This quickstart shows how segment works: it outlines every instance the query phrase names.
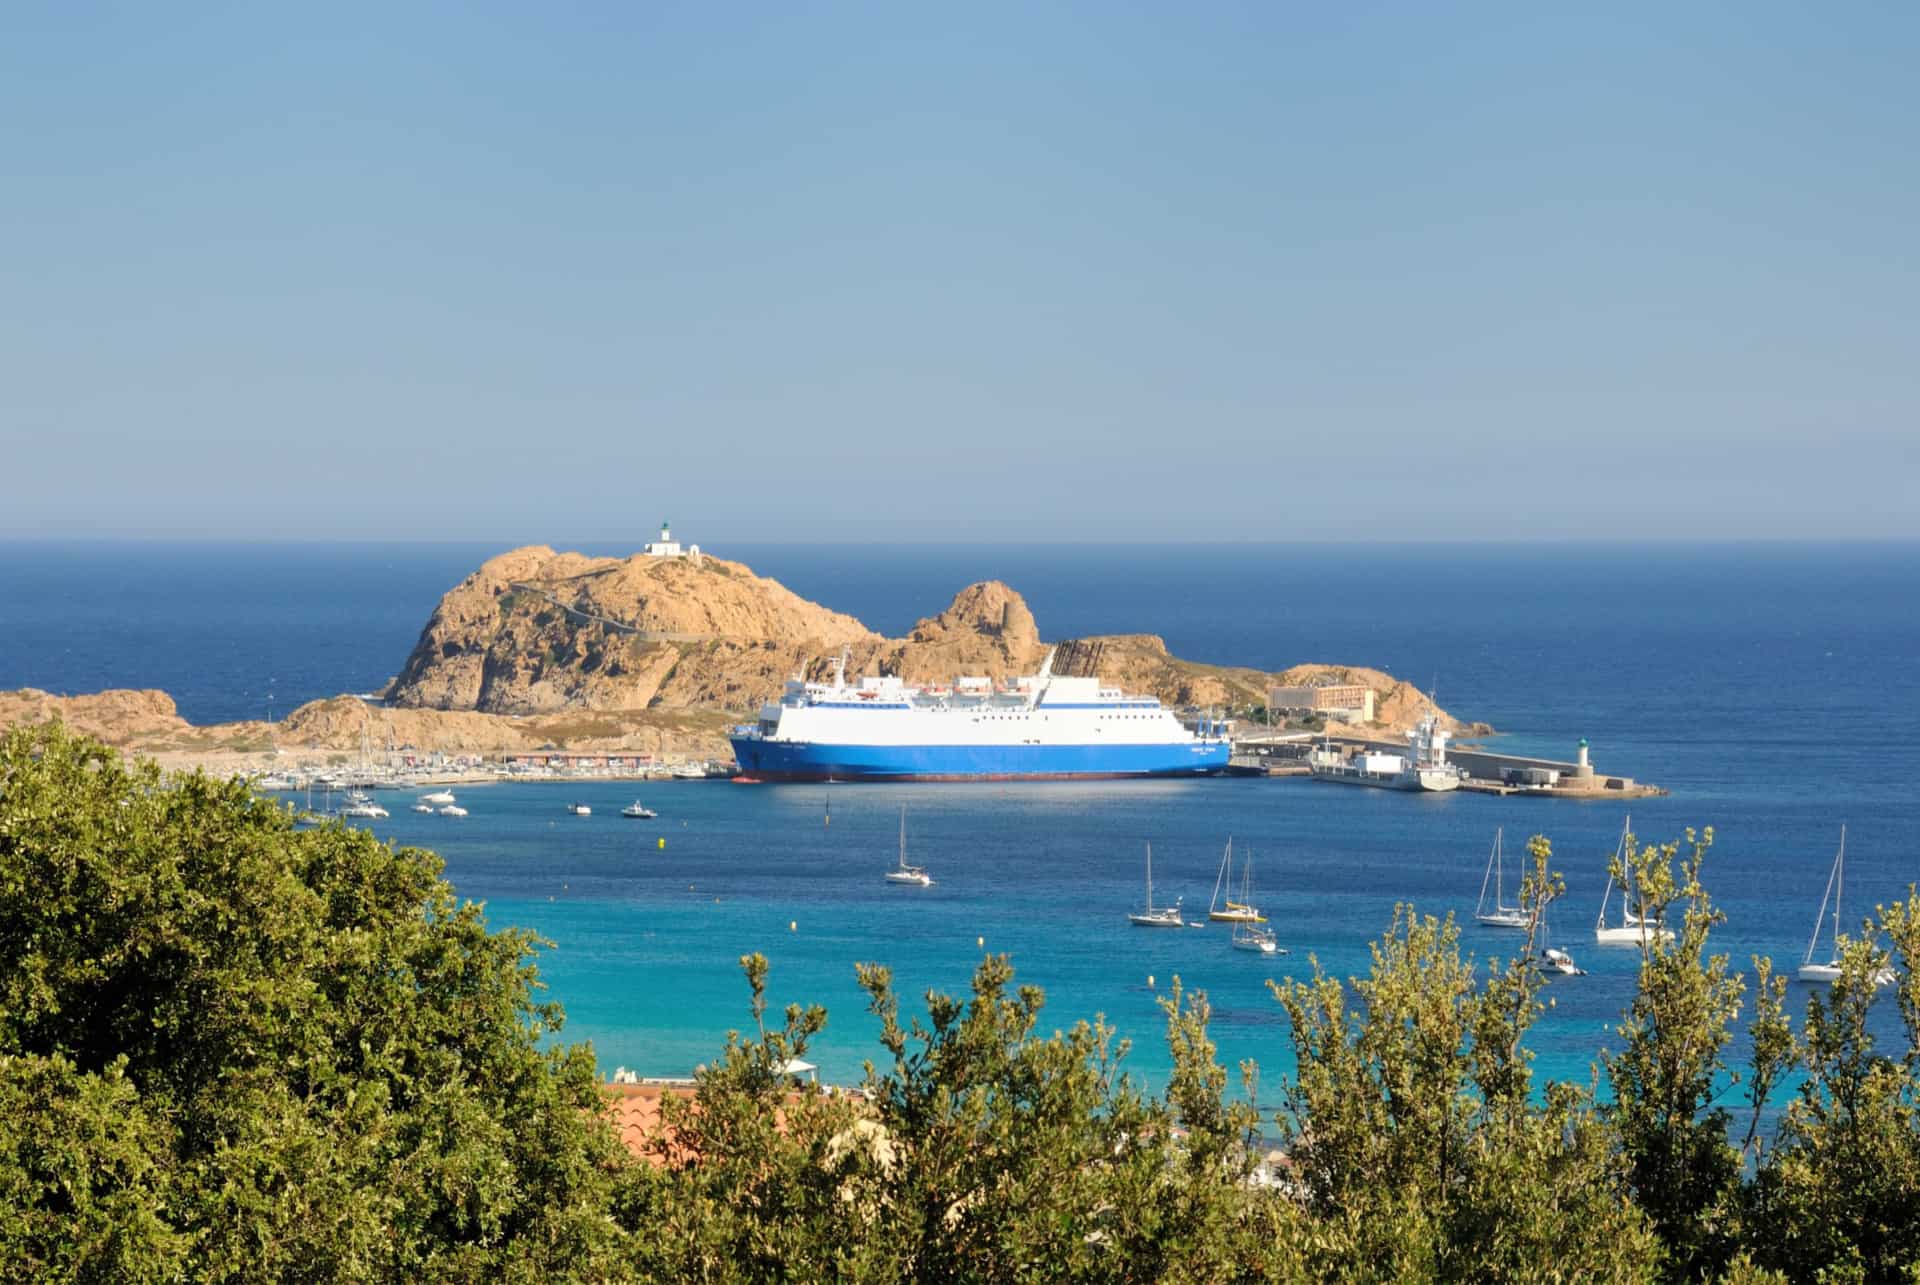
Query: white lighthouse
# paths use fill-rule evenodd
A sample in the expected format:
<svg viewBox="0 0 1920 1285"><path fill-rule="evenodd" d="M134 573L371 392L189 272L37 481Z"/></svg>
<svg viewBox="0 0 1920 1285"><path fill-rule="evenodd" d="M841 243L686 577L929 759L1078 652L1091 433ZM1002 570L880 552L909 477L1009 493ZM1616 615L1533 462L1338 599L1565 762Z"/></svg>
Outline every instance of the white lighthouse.
<svg viewBox="0 0 1920 1285"><path fill-rule="evenodd" d="M672 538L669 521L663 520L658 541L647 543L643 548L643 553L652 557L668 557L677 558L684 557L699 558L699 546L693 545L684 547Z"/></svg>

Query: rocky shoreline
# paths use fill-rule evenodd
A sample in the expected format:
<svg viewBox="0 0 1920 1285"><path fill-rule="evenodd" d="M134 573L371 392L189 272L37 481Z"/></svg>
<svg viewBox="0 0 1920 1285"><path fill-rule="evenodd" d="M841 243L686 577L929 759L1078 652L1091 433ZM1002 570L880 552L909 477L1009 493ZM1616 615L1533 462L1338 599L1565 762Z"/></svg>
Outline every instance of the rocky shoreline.
<svg viewBox="0 0 1920 1285"><path fill-rule="evenodd" d="M65 697L30 688L0 693L0 726L61 720L110 744L175 765L231 772L326 764L362 750L484 757L539 751L652 755L665 760L729 758L725 729L749 716L796 672L823 678L843 653L850 673L890 673L915 681L943 681L963 672L1001 678L1035 672L1050 650L1024 598L997 580L971 584L902 639L888 639L856 619L813 603L741 564L715 558L595 558L531 546L492 558L441 598L404 665L379 702L347 695L309 702L276 723L190 724L161 690L119 690ZM1268 687L1323 683L1360 683L1376 690L1376 721L1362 731L1390 736L1433 711L1459 736L1488 734L1487 725L1454 720L1417 689L1378 669L1308 663L1275 672L1181 660L1154 634L1125 634L1078 639L1081 655L1097 655L1101 678L1177 707L1223 710L1260 705Z"/></svg>

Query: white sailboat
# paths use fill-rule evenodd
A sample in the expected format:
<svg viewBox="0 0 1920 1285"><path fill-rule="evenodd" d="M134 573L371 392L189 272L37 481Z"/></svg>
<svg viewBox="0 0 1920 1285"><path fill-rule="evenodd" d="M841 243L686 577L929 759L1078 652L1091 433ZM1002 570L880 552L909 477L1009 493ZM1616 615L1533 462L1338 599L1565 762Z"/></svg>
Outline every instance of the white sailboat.
<svg viewBox="0 0 1920 1285"><path fill-rule="evenodd" d="M1230 939L1233 947L1268 955L1288 953L1278 946L1277 937L1273 930L1259 922L1235 921ZM1251 910L1251 890L1252 852L1250 847L1243 863L1243 882L1240 906Z"/></svg>
<svg viewBox="0 0 1920 1285"><path fill-rule="evenodd" d="M1172 906L1156 907L1153 901L1151 875L1151 846L1149 842L1146 846L1146 896L1143 911L1128 914L1129 921L1137 926L1154 927L1183 927L1184 923L1181 910L1181 899L1177 899Z"/></svg>
<svg viewBox="0 0 1920 1285"><path fill-rule="evenodd" d="M1831 983L1839 977L1841 968L1838 952L1844 872L1845 828L1842 824L1839 845L1805 957L1796 975L1800 981L1812 983ZM1833 907L1833 955L1829 962L1820 965L1813 962L1829 900ZM1876 987L1894 983L1895 975L1891 968L1883 968L1873 975Z"/></svg>
<svg viewBox="0 0 1920 1285"><path fill-rule="evenodd" d="M1595 943L1603 945L1639 945L1654 940L1671 942L1675 934L1655 917L1643 919L1634 911L1632 853L1627 850L1627 840L1630 833L1631 820L1630 815L1624 820L1620 838L1616 846L1615 860L1622 865L1622 922L1615 927L1607 923L1607 909L1615 883L1610 866L1608 883L1595 927Z"/></svg>
<svg viewBox="0 0 1920 1285"><path fill-rule="evenodd" d="M1233 923L1265 923L1266 919L1256 907L1245 901L1235 902L1231 895L1232 838L1228 838L1208 915L1209 920ZM1227 899L1222 904L1221 891L1224 883L1227 893Z"/></svg>
<svg viewBox="0 0 1920 1285"><path fill-rule="evenodd" d="M1523 908L1504 903L1502 844L1502 829L1498 827L1476 909L1476 918L1481 924L1493 927L1524 929L1529 921ZM1494 900L1492 908L1487 905L1487 893L1489 881L1493 884Z"/></svg>
<svg viewBox="0 0 1920 1285"><path fill-rule="evenodd" d="M905 858L905 811L902 807L900 824L898 861L896 867L886 872L885 876L886 882L924 887L931 887L934 881L923 867L907 865Z"/></svg>

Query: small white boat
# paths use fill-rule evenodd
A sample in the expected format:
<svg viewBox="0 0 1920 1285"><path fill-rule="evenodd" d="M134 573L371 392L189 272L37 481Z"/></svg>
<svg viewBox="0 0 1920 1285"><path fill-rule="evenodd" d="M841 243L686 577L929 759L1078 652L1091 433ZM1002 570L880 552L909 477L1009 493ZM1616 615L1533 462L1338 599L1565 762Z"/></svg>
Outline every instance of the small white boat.
<svg viewBox="0 0 1920 1285"><path fill-rule="evenodd" d="M448 804L438 808L438 815L449 817L465 817L469 815L468 810L463 807L453 804Z"/></svg>
<svg viewBox="0 0 1920 1285"><path fill-rule="evenodd" d="M1538 924L1539 940L1542 947L1540 954L1531 962L1538 971L1549 976L1582 976L1587 972L1576 965L1569 952L1549 945L1549 932L1545 904L1539 909Z"/></svg>
<svg viewBox="0 0 1920 1285"><path fill-rule="evenodd" d="M703 763L679 765L672 770L672 776L676 779L686 779L701 780L706 778L708 774L707 764Z"/></svg>
<svg viewBox="0 0 1920 1285"><path fill-rule="evenodd" d="M1234 923L1263 923L1267 920L1248 899L1250 895L1251 860L1249 855L1243 880L1243 900L1238 902L1231 899L1232 840L1229 836L1208 914L1209 920ZM1223 883L1227 891L1227 899L1222 903L1221 892Z"/></svg>
<svg viewBox="0 0 1920 1285"><path fill-rule="evenodd" d="M657 817L657 813L653 810L645 807L640 801L636 801L621 810L622 817L638 819L652 819Z"/></svg>
<svg viewBox="0 0 1920 1285"><path fill-rule="evenodd" d="M1157 907L1153 904L1151 876L1151 843L1146 845L1146 896L1143 910L1139 912L1130 912L1128 916L1130 922L1136 926L1155 927L1183 927L1184 923L1181 910L1181 899L1177 899L1173 906Z"/></svg>
<svg viewBox="0 0 1920 1285"><path fill-rule="evenodd" d="M887 871L884 877L886 882L923 887L930 887L934 882L926 870L921 867L908 865L905 860L905 815L903 807L901 814L898 858L896 867Z"/></svg>
<svg viewBox="0 0 1920 1285"><path fill-rule="evenodd" d="M1286 950L1278 946L1276 934L1270 928L1250 923L1236 923L1232 932L1231 943L1234 948L1251 951L1271 956L1286 954Z"/></svg>
<svg viewBox="0 0 1920 1285"><path fill-rule="evenodd" d="M455 796L451 791L440 790L421 795L418 801L435 807L455 804Z"/></svg>
<svg viewBox="0 0 1920 1285"><path fill-rule="evenodd" d="M1577 967L1569 954L1556 948L1546 947L1534 964L1541 972L1553 975L1586 975L1586 970Z"/></svg>
<svg viewBox="0 0 1920 1285"><path fill-rule="evenodd" d="M587 803L577 801L568 804L566 809L571 815L584 816L591 815L591 808Z"/></svg>
<svg viewBox="0 0 1920 1285"><path fill-rule="evenodd" d="M1476 918L1479 923L1492 927L1523 929L1527 927L1528 917L1520 907L1507 905L1504 901L1502 843L1502 829L1496 828L1496 834L1476 909ZM1487 896L1489 881L1492 885L1494 894L1492 907L1488 905Z"/></svg>
<svg viewBox="0 0 1920 1285"><path fill-rule="evenodd" d="M429 814L433 814L435 810L434 805L424 802L416 802L410 809L416 813Z"/></svg>
<svg viewBox="0 0 1920 1285"><path fill-rule="evenodd" d="M1841 828L1840 841L1825 893L1815 921L1814 931L1801 967L1797 971L1796 976L1801 982L1830 984L1841 975L1838 943L1841 919L1841 897L1844 879L1844 855L1846 831L1844 824ZM1832 928L1834 954L1828 963L1813 963L1829 899L1833 905ZM1897 979L1892 968L1882 968L1872 978L1875 987L1890 985Z"/></svg>
<svg viewBox="0 0 1920 1285"><path fill-rule="evenodd" d="M1642 918L1634 912L1632 854L1627 847L1631 822L1630 814L1624 821L1621 835L1616 847L1615 859L1622 865L1624 880L1622 884L1622 922L1616 926L1607 924L1607 908L1615 885L1610 868L1607 888L1595 926L1595 941L1601 945L1641 945L1655 941L1671 942L1675 934L1655 917Z"/></svg>
<svg viewBox="0 0 1920 1285"><path fill-rule="evenodd" d="M346 802L340 809L340 816L368 819L386 818L390 815L387 809L372 800L369 796L357 791L350 794Z"/></svg>

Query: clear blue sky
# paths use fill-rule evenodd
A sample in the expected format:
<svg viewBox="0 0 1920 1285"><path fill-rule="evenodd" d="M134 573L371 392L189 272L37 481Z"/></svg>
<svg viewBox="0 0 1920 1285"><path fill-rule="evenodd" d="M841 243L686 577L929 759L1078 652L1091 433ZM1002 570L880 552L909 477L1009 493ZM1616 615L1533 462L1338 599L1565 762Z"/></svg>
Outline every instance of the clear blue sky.
<svg viewBox="0 0 1920 1285"><path fill-rule="evenodd" d="M0 534L638 541L662 515L710 547L735 539L1915 537L1920 515L1920 4L1883 4L1309 5L171 5L9 4L0 36Z"/></svg>

